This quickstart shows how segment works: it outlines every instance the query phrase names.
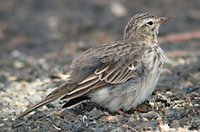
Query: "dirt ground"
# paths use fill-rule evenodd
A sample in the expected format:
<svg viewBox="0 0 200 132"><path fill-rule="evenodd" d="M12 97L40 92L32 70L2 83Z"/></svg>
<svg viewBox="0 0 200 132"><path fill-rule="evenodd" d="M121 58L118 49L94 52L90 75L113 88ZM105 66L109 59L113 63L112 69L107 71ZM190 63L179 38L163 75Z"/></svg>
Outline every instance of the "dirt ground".
<svg viewBox="0 0 200 132"><path fill-rule="evenodd" d="M21 132L34 131L70 131L75 132L88 131L106 132L141 131L196 131L200 130L200 37L177 40L173 38L168 41L166 39L168 35L181 34L188 32L192 33L200 31L200 0L195 0L187 1L161 0L150 1L144 0L137 0L133 1L129 0L66 0L36 0L32 1L22 0L8 0L4 1L0 1L0 131L17 131ZM60 103L54 102L37 110L33 113L21 119L15 120L16 116L27 107L40 100L51 91L62 84L67 76L69 66L73 58L79 53L91 47L123 38L123 30L127 22L132 16L139 12L146 12L160 16L171 16L172 20L161 27L160 34L160 38L167 41L160 41L161 45L168 57L168 61L163 72L157 87L150 99L139 107L146 112L140 112L132 110L126 114L110 113L96 104L91 102L84 103L70 110L65 110L59 117L58 115L61 109Z"/></svg>

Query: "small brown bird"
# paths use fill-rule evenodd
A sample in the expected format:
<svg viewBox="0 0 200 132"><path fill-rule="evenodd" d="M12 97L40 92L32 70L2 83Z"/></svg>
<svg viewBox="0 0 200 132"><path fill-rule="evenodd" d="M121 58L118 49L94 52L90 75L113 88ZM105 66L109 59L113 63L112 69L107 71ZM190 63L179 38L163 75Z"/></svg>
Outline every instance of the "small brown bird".
<svg viewBox="0 0 200 132"><path fill-rule="evenodd" d="M165 56L163 50L159 46L157 39L158 34L160 25L170 19L169 17L157 17L147 13L139 13L132 17L125 28L124 32L124 36L122 40L109 43L96 47L87 50L74 59L71 66L71 71L69 79L65 84L51 92L48 96L19 115L19 118L24 116L41 106L45 105L54 100L59 99L66 102L63 107L68 108L80 103L86 99L90 99L103 107L107 108L111 111L116 111L122 109L125 111L135 107L145 101L152 93L158 81L161 70L165 61Z"/></svg>

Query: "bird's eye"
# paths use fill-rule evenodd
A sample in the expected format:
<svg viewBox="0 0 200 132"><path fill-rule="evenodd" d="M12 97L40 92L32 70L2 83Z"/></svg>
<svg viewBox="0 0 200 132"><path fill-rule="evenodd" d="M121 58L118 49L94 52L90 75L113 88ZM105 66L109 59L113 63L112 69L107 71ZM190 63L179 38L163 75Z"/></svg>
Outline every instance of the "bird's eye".
<svg viewBox="0 0 200 132"><path fill-rule="evenodd" d="M147 24L149 25L153 25L153 22L152 21L148 21Z"/></svg>

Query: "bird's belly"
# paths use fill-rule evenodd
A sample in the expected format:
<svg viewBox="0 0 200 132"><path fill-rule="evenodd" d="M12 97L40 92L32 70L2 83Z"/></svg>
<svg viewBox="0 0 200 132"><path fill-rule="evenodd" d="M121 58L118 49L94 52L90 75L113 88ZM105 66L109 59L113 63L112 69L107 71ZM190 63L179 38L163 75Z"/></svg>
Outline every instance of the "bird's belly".
<svg viewBox="0 0 200 132"><path fill-rule="evenodd" d="M108 108L111 111L116 111L120 109L122 109L125 111L129 110L130 108L134 108L138 105L145 101L152 93L157 83L159 77L151 76L149 76L149 78L145 80L142 79L144 78L140 78L136 80L135 79L127 81L127 82L122 84L114 85L110 87L103 88L97 91L90 94L91 100L103 106Z"/></svg>
<svg viewBox="0 0 200 132"><path fill-rule="evenodd" d="M140 89L138 93L139 93L136 99L136 102L141 103L143 102L151 95L155 88L159 79L159 78L161 71L162 68L165 61L165 56L162 50L160 48L155 51L157 52L151 52L150 55L145 54L143 60L144 58L144 66L146 70L146 74L144 74L141 84L142 84Z"/></svg>
<svg viewBox="0 0 200 132"><path fill-rule="evenodd" d="M137 99L136 97L135 102L139 102L138 103L137 105L143 102L147 99L148 99L150 95L151 95L155 88L157 84L160 74L161 73L154 74L156 73L150 73L148 77L140 83L142 83L142 85L139 91L138 92Z"/></svg>
<svg viewBox="0 0 200 132"><path fill-rule="evenodd" d="M164 60L158 60L158 57L156 60L153 58L149 58L147 57L149 63L145 63L145 72L132 79L131 79L124 83L109 86L101 89L90 94L91 100L103 106L108 108L109 110L114 111L121 109L125 111L129 110L131 108L135 108L135 107L143 102L151 95L155 88L159 78L162 66L163 66Z"/></svg>
<svg viewBox="0 0 200 132"><path fill-rule="evenodd" d="M149 63L145 63L145 67L147 67L144 69L147 69L146 73L143 77L141 84L142 84L140 89L139 90L138 95L136 99L136 103L137 101L139 105L141 103L143 102L151 95L155 88L159 79L159 77L161 72L162 66L163 68L164 60L161 56L156 59L154 58L156 56L154 55L150 55L153 56L154 56L154 57L150 58L147 55L147 58L143 59L146 61L144 62L149 62ZM144 59L150 59L149 60L150 61L146 60ZM152 52L152 54L156 54L154 53ZM159 58L161 59L158 59Z"/></svg>

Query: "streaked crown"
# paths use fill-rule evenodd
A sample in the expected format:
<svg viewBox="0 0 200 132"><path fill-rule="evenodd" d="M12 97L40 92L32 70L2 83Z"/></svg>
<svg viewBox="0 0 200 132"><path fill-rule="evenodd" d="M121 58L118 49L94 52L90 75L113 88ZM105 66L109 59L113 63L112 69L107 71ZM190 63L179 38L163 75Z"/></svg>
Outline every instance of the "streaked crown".
<svg viewBox="0 0 200 132"><path fill-rule="evenodd" d="M147 13L140 13L138 14L137 14L130 19L126 27L125 26L124 35L124 39L141 39L145 37L151 37L156 38L158 34L159 30L160 24L165 22L171 18L167 17L157 17Z"/></svg>

